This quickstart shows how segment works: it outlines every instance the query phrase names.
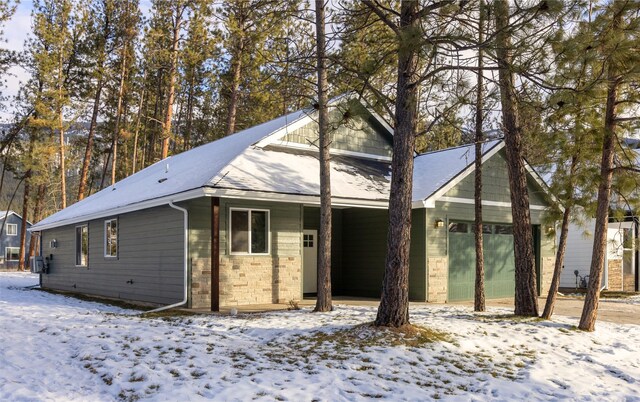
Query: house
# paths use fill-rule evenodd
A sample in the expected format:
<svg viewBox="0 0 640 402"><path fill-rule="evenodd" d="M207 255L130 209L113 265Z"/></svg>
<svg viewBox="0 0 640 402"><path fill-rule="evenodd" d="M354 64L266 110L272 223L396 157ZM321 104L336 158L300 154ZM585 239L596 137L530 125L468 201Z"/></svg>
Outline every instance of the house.
<svg viewBox="0 0 640 402"><path fill-rule="evenodd" d="M638 246L640 218L624 199L615 199L617 195L613 195L614 199L611 204L611 210L623 213L610 216L607 235L602 288L611 291L634 292L640 291L640 262ZM593 235L595 228L595 219L589 218L582 224L570 224L565 255L564 267L561 279L561 287L567 290L585 287L590 270L593 245ZM623 142L628 150L629 160L635 161L636 166L640 166L640 140L634 139L625 139Z"/></svg>
<svg viewBox="0 0 640 402"><path fill-rule="evenodd" d="M288 302L316 292L317 236L319 225L319 177L316 112L312 109L295 112L161 161L37 223L32 230L41 234L42 253L49 262L48 273L41 275L42 287L152 303L187 303L188 307L217 309L221 306ZM393 132L386 122L360 102L339 100L332 103L332 192L333 223L332 286L335 295L379 297L384 268ZM473 146L466 146L415 156L410 284L411 300L441 302L473 298ZM513 297L514 265L509 188L503 141L497 140L483 144L485 237L488 297ZM540 217L547 206L545 185L532 169L528 177L540 288L548 289L554 264L553 239L546 238Z"/></svg>
<svg viewBox="0 0 640 402"><path fill-rule="evenodd" d="M23 220L21 216L12 210L7 211L0 211L0 227L4 228L0 234L0 242L2 250L2 254L0 256L0 269L7 270L14 270L20 267L19 261L20 241L20 236L22 228ZM26 254L28 254L30 236L27 236L26 243ZM27 221L27 230L31 227L32 223Z"/></svg>

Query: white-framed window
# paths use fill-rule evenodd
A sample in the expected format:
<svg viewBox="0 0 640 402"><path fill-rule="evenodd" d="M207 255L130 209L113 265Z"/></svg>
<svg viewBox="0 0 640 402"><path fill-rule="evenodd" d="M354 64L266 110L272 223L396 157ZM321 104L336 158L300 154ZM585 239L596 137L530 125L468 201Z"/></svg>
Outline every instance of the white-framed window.
<svg viewBox="0 0 640 402"><path fill-rule="evenodd" d="M231 208L229 220L230 234L230 254L257 254L268 255L270 248L270 211L261 209Z"/></svg>
<svg viewBox="0 0 640 402"><path fill-rule="evenodd" d="M105 257L109 257L113 258L118 256L118 223L117 219L112 219L108 220L105 220L104 228L105 236L105 244L104 253Z"/></svg>
<svg viewBox="0 0 640 402"><path fill-rule="evenodd" d="M5 261L19 261L19 247L6 247L5 250Z"/></svg>
<svg viewBox="0 0 640 402"><path fill-rule="evenodd" d="M6 235L9 236L17 236L18 233L17 224L6 223Z"/></svg>
<svg viewBox="0 0 640 402"><path fill-rule="evenodd" d="M88 227L85 223L85 225L76 226L75 237L75 244L76 266L86 267L88 264L89 240L88 233Z"/></svg>

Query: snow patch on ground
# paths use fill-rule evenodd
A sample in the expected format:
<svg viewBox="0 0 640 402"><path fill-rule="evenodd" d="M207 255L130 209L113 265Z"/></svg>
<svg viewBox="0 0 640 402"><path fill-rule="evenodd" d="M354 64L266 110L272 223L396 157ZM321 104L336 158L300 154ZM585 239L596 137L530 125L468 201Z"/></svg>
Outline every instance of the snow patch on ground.
<svg viewBox="0 0 640 402"><path fill-rule="evenodd" d="M18 273L0 273L0 327L3 331L0 346L0 400L23 401L56 400L110 401L115 400L279 400L300 401L323 400L425 400L435 398L451 400L539 400L560 399L640 401L640 327L599 322L595 333L578 332L571 326L574 320L558 317L552 322L529 319L514 319L506 309L492 309L487 313L477 314L461 306L411 306L411 319L414 324L447 333L450 339L412 346L385 344L365 325L374 319L376 311L370 307L339 306L331 313L311 313L308 309L260 314L186 316L165 318L142 318L133 311L24 288L37 283L37 276Z"/></svg>

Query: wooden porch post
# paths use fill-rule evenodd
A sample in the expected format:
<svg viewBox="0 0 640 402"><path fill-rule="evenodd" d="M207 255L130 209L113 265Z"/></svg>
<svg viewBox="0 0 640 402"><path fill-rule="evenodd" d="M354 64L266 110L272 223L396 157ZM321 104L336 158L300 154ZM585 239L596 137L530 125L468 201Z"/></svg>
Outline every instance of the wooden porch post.
<svg viewBox="0 0 640 402"><path fill-rule="evenodd" d="M212 218L211 227L211 311L219 311L220 307L219 304L219 261L220 257L219 246L219 229L220 225L219 216L219 197L211 197L211 214Z"/></svg>

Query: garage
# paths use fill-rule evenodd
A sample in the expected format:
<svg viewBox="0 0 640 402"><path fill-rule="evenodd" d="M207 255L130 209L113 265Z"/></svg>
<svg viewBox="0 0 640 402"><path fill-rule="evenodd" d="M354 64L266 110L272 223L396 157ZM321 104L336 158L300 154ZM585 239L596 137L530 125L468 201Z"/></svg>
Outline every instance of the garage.
<svg viewBox="0 0 640 402"><path fill-rule="evenodd" d="M511 224L484 224L483 229L483 238L485 265L485 297L489 299L496 298L513 297L514 293L515 271L515 263L513 245L513 229ZM448 300L455 301L472 300L474 296L475 278L475 246L474 237L475 225L470 222L454 222L448 224L449 261Z"/></svg>

